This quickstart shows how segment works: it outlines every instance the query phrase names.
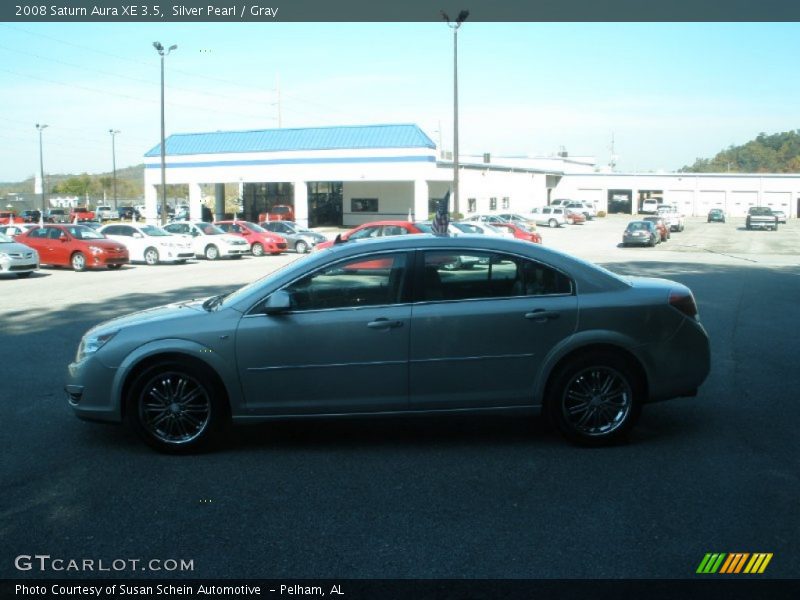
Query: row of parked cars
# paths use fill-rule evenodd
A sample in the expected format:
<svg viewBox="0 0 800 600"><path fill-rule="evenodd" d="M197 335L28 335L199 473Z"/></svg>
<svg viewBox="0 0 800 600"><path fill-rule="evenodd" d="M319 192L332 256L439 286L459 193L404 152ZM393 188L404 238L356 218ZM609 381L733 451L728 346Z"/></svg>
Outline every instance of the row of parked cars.
<svg viewBox="0 0 800 600"><path fill-rule="evenodd" d="M639 219L629 222L623 232L622 241L623 246L637 245L654 247L658 244L670 240L672 232L682 232L685 228L685 217L675 206L664 204L659 204L655 207L655 214L649 214Z"/></svg>
<svg viewBox="0 0 800 600"><path fill-rule="evenodd" d="M17 223L0 226L0 272L14 273L25 278L42 264L71 267L76 272L91 268L104 268L115 269L129 262L140 262L150 265L162 263L182 263L194 258L213 260L224 258L238 259L247 254L259 256L280 254L290 249L303 254L325 239L323 235L303 228L292 222L285 221L264 223L264 227L252 222L232 220L213 223L198 221L175 222L162 227L140 223L112 223L104 225L94 222L37 225Z"/></svg>

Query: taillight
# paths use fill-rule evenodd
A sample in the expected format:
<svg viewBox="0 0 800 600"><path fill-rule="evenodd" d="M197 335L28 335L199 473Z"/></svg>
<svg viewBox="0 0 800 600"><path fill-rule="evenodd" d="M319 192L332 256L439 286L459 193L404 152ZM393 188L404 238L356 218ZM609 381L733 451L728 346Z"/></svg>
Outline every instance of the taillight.
<svg viewBox="0 0 800 600"><path fill-rule="evenodd" d="M690 318L697 319L698 311L695 300L691 292L678 290L671 290L669 298L669 304Z"/></svg>

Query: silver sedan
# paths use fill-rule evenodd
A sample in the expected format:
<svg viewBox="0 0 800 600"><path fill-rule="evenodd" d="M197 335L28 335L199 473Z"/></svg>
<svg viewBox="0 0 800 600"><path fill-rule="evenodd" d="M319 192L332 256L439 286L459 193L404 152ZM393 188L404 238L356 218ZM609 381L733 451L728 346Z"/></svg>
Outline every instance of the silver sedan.
<svg viewBox="0 0 800 600"><path fill-rule="evenodd" d="M84 334L65 387L69 403L79 418L131 424L151 446L166 452L192 452L214 441L227 424L313 416L372 415L503 411L544 412L570 441L589 446L619 442L632 429L644 403L697 394L710 369L709 343L690 290L682 284L663 279L620 277L589 263L539 245L487 236L444 237L422 234L343 243L311 255L229 294L155 308L102 323ZM472 269L450 270L455 256L475 261Z"/></svg>
<svg viewBox="0 0 800 600"><path fill-rule="evenodd" d="M20 278L28 277L35 271L39 269L39 256L36 250L20 243L17 243L12 237L0 232L0 274L8 273L13 274Z"/></svg>

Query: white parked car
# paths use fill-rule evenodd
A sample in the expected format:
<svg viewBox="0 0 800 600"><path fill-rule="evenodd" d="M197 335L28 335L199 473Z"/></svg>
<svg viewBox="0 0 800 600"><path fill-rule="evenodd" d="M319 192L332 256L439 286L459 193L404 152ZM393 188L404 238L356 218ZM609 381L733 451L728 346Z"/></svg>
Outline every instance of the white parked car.
<svg viewBox="0 0 800 600"><path fill-rule="evenodd" d="M546 226L554 228L568 224L566 213L566 209L558 206L547 206L545 207L537 207L532 210L531 213L533 219L537 225Z"/></svg>
<svg viewBox="0 0 800 600"><path fill-rule="evenodd" d="M127 246L131 262L143 262L149 265L153 265L163 262L182 263L195 257L191 242L188 238L173 235L161 228L152 225L122 224L111 224L101 227L99 231L109 238Z"/></svg>
<svg viewBox="0 0 800 600"><path fill-rule="evenodd" d="M0 274L14 274L19 278L24 278L29 276L35 271L39 269L39 256L37 250L17 242L10 236L0 233Z"/></svg>
<svg viewBox="0 0 800 600"><path fill-rule="evenodd" d="M666 222L671 231L683 231L685 227L685 219L684 215L680 213L676 207L671 205L661 204L657 207L657 214L665 219Z"/></svg>
<svg viewBox="0 0 800 600"><path fill-rule="evenodd" d="M644 214L657 214L658 208L660 203L658 199L650 198L643 200L640 208L639 213Z"/></svg>
<svg viewBox="0 0 800 600"><path fill-rule="evenodd" d="M500 237L508 237L513 238L513 233L506 229L499 229L488 223L479 221L457 221L449 223L449 233L452 235L467 234L488 235Z"/></svg>
<svg viewBox="0 0 800 600"><path fill-rule="evenodd" d="M189 236L193 250L197 257L204 257L209 260L215 260L222 257L239 258L243 255L250 253L250 245L243 238L226 233L218 227L210 223L199 221L195 222L186 221L171 223L163 227L170 234Z"/></svg>

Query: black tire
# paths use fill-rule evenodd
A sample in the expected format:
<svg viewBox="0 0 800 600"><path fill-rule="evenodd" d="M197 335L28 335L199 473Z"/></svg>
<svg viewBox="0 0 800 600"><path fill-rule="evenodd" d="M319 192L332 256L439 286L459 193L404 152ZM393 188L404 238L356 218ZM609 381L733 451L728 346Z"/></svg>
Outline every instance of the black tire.
<svg viewBox="0 0 800 600"><path fill-rule="evenodd" d="M263 244L257 242L252 244L251 249L253 256L260 257L265 255Z"/></svg>
<svg viewBox="0 0 800 600"><path fill-rule="evenodd" d="M550 219L548 222L549 227L552 228L556 228L558 227L558 223L556 219Z"/></svg>
<svg viewBox="0 0 800 600"><path fill-rule="evenodd" d="M148 247L144 253L144 259L146 264L152 266L158 264L159 260L159 254L157 249L153 247Z"/></svg>
<svg viewBox="0 0 800 600"><path fill-rule="evenodd" d="M174 454L186 454L206 449L216 440L229 419L224 398L214 380L201 369L189 363L172 361L150 367L138 375L130 387L126 400L126 420L148 445L162 452Z"/></svg>
<svg viewBox="0 0 800 600"><path fill-rule="evenodd" d="M204 255L207 260L215 260L219 259L219 250L214 244L209 244L204 251Z"/></svg>
<svg viewBox="0 0 800 600"><path fill-rule="evenodd" d="M591 352L576 357L558 368L551 378L545 405L549 417L562 434L573 443L586 446L602 446L614 444L624 440L639 418L644 397L644 385L637 373L623 357L605 352Z"/></svg>
<svg viewBox="0 0 800 600"><path fill-rule="evenodd" d="M300 240L296 242L295 247L295 251L300 254L304 254L308 252L309 248L307 243L302 240Z"/></svg>
<svg viewBox="0 0 800 600"><path fill-rule="evenodd" d="M81 272L86 270L86 257L80 252L75 252L70 258L70 263L73 270L77 272Z"/></svg>

